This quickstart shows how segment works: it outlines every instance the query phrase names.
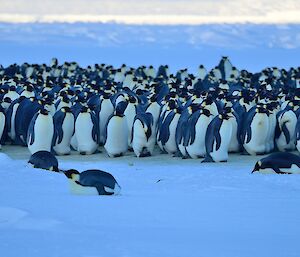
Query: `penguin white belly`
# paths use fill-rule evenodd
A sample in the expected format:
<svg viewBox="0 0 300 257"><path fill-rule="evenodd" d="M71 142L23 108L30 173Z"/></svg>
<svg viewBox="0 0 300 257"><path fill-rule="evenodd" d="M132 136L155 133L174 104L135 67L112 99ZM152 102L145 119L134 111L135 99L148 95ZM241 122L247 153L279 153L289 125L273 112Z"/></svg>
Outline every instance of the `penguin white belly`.
<svg viewBox="0 0 300 257"><path fill-rule="evenodd" d="M193 159L205 156L206 152L205 141L205 137L207 129L208 126L211 120L211 118L204 115L201 115L198 120L195 127L195 140L193 144L190 144L186 147L187 151L191 158L193 158Z"/></svg>
<svg viewBox="0 0 300 257"><path fill-rule="evenodd" d="M52 140L54 132L54 128L52 116L50 115L38 115L35 122L34 129L34 140L32 144L30 144L31 139L31 135L29 136L28 141L28 148L32 155L33 154L38 151L46 151L50 152L51 150Z"/></svg>
<svg viewBox="0 0 300 257"><path fill-rule="evenodd" d="M274 147L275 130L276 128L276 115L275 113L271 113L269 116L269 126L268 135L266 141L266 152L268 153L272 151L273 151Z"/></svg>
<svg viewBox="0 0 300 257"><path fill-rule="evenodd" d="M169 153L169 154L173 154L176 153L177 149L176 138L175 139L176 134L176 130L179 118L180 118L180 114L176 113L172 121L171 122L169 127L170 135L168 140L163 147L165 151Z"/></svg>
<svg viewBox="0 0 300 257"><path fill-rule="evenodd" d="M136 109L134 105L129 103L127 107L124 112L125 118L126 116L128 131L128 146L132 147L131 146L132 130L134 119L136 115Z"/></svg>
<svg viewBox="0 0 300 257"><path fill-rule="evenodd" d="M228 152L229 144L231 139L232 129L232 124L231 122L227 120L223 120L219 133L220 133L221 141L220 147L217 151L216 148L216 142L214 142L213 148L213 152L210 153L210 154L212 158L215 162L220 162L227 161L228 159Z"/></svg>
<svg viewBox="0 0 300 257"><path fill-rule="evenodd" d="M100 141L102 144L105 140L104 136L107 123L107 122L109 118L113 113L114 112L114 108L110 100L108 99L104 99L101 105L101 109L99 113L99 119L100 137Z"/></svg>
<svg viewBox="0 0 300 257"><path fill-rule="evenodd" d="M187 157L188 156L188 152L187 151L186 146L184 146L184 139L183 137L180 143L179 141L178 148L183 157Z"/></svg>
<svg viewBox="0 0 300 257"><path fill-rule="evenodd" d="M127 151L128 147L128 130L126 118L124 117L113 116L109 121L107 125L107 135L106 142L104 146L105 149L110 157L114 157L115 155L119 155L124 153Z"/></svg>
<svg viewBox="0 0 300 257"><path fill-rule="evenodd" d="M94 140L92 136L93 123L90 117L90 115L82 115L80 113L76 120L75 125L75 132L77 143L77 151L81 153L89 154L93 154L97 149L98 145Z"/></svg>
<svg viewBox="0 0 300 257"><path fill-rule="evenodd" d="M71 150L70 147L71 140L74 130L74 119L73 115L69 114L65 116L65 118L62 125L63 137L61 143L57 144L53 147L54 151L59 155L62 155L69 154Z"/></svg>
<svg viewBox="0 0 300 257"><path fill-rule="evenodd" d="M284 114L283 115L280 121L279 121L281 125L284 124L285 124L290 136L290 140L287 144L286 138L283 132L282 131L278 139L276 139L276 144L278 148L279 151L294 150L295 148L295 131L297 120L297 118L294 112L293 111L289 111Z"/></svg>
<svg viewBox="0 0 300 257"><path fill-rule="evenodd" d="M58 105L56 109L56 111L57 111L64 107L69 107L70 108L71 107L71 103L67 103L63 101L61 101Z"/></svg>
<svg viewBox="0 0 300 257"><path fill-rule="evenodd" d="M69 180L69 182L70 192L75 195L99 195L98 190L94 187L92 187L82 186L78 184L71 180Z"/></svg>
<svg viewBox="0 0 300 257"><path fill-rule="evenodd" d="M236 118L235 117L231 119L230 120L232 124L232 134L231 139L229 145L229 147L228 151L232 153L233 152L238 152L240 149L238 138L238 126Z"/></svg>
<svg viewBox="0 0 300 257"><path fill-rule="evenodd" d="M30 98L35 96L34 92L30 92L25 90L21 93L21 96L25 96L26 98Z"/></svg>
<svg viewBox="0 0 300 257"><path fill-rule="evenodd" d="M8 133L9 137L13 140L15 140L16 136L15 127L15 122L16 112L18 108L19 104L20 103L18 103L14 105L13 108L11 119L10 130Z"/></svg>
<svg viewBox="0 0 300 257"><path fill-rule="evenodd" d="M290 168L280 168L281 171L286 172L292 174L300 174L300 169L296 164L292 164Z"/></svg>
<svg viewBox="0 0 300 257"><path fill-rule="evenodd" d="M5 116L1 111L0 116L0 140L1 140L4 130L5 124ZM1 142L0 141L0 146L1 146Z"/></svg>
<svg viewBox="0 0 300 257"><path fill-rule="evenodd" d="M147 139L143 126L140 120L136 120L133 125L134 126L133 129L134 132L132 136L133 136L132 145L134 152L138 158L142 153L149 153L151 156L153 153L153 151L155 143L155 137L152 135L150 136L148 140ZM145 151L146 149L146 152L142 152Z"/></svg>
<svg viewBox="0 0 300 257"><path fill-rule="evenodd" d="M263 114L256 114L251 124L251 139L249 143L244 143L244 147L248 153L252 155L261 154L265 153L266 149L266 139L268 135L269 129L269 121L267 115ZM247 134L245 141L247 141Z"/></svg>
<svg viewBox="0 0 300 257"><path fill-rule="evenodd" d="M148 112L152 114L153 118L153 122L155 126L156 129L157 124L160 114L161 108L159 104L157 103L151 103L146 110L146 112Z"/></svg>
<svg viewBox="0 0 300 257"><path fill-rule="evenodd" d="M77 139L75 134L75 132L71 138L71 140L70 144L72 148L76 151L78 150L78 144Z"/></svg>

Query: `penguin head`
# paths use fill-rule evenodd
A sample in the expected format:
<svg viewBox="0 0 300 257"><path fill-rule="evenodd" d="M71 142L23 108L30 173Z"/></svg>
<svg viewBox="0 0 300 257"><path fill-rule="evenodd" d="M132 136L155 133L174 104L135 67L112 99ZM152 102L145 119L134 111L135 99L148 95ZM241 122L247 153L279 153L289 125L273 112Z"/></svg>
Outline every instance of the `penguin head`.
<svg viewBox="0 0 300 257"><path fill-rule="evenodd" d="M122 101L118 103L115 109L115 115L121 117L125 116L124 115L124 112L126 108L128 103L126 101Z"/></svg>
<svg viewBox="0 0 300 257"><path fill-rule="evenodd" d="M267 167L266 163L261 161L257 161L254 167L254 168L251 173L253 173L259 171L259 170Z"/></svg>
<svg viewBox="0 0 300 257"><path fill-rule="evenodd" d="M80 174L79 171L78 171L74 169L71 169L63 172L66 176L67 178L75 181L76 179L77 181Z"/></svg>
<svg viewBox="0 0 300 257"><path fill-rule="evenodd" d="M38 112L43 115L48 115L49 113L49 111L47 109L43 108Z"/></svg>

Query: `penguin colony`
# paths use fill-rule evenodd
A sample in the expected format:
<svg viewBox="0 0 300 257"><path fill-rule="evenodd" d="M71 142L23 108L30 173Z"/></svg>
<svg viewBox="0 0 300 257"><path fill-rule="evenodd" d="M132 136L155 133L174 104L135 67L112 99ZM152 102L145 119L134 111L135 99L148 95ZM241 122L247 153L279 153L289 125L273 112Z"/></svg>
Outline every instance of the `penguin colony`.
<svg viewBox="0 0 300 257"><path fill-rule="evenodd" d="M195 74L190 74L186 68L171 74L167 65L161 66L156 70L153 66L133 68L123 65L119 68L104 64L97 64L83 68L74 62L66 62L60 65L56 58L52 59L50 65L39 65L25 63L21 65L14 64L5 68L0 65L0 130L1 144L8 143L27 146L31 154L41 151L53 152L57 155L69 155L72 149L83 155L99 152L99 146L103 146L109 157L118 157L132 150L137 157L152 156L155 144L165 153L186 158L204 158L203 162L227 162L228 154L233 152L254 155L270 153L274 151L283 151L300 150L300 67L288 69L267 68L257 73L252 73L246 70L239 70L232 65L228 57L222 57L218 66L209 71L201 64Z"/></svg>

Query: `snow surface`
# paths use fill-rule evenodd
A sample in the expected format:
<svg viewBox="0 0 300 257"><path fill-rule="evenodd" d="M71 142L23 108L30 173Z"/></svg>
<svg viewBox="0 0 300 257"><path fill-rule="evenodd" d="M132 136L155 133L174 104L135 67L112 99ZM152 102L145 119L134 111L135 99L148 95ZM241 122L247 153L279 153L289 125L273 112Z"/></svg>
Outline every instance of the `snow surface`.
<svg viewBox="0 0 300 257"><path fill-rule="evenodd" d="M0 257L28 256L33 257L151 257L254 257L298 257L300 252L299 236L300 228L300 176L250 174L258 157L230 155L228 163L216 164L203 164L198 160L186 160L156 153L153 157L139 159L130 154L124 157L112 159L102 153L89 156L72 155L58 158L61 169L75 168L81 171L91 168L102 169L113 174L122 188L122 195L114 197L80 196L71 195L68 190L68 181L64 175L31 168L27 163L30 155L26 147L3 146L0 156ZM299 65L300 25L240 25L166 26L133 26L118 24L63 24L37 24L33 23L21 24L0 23L0 63L6 66L14 62L49 62L52 57L57 56L60 62L76 60L83 66L103 62L117 66L123 63L134 66L145 64L169 64L172 71L187 67L193 72L199 64L204 64L209 69L217 65L222 55L228 55L234 66L256 72L267 66L289 67Z"/></svg>
<svg viewBox="0 0 300 257"><path fill-rule="evenodd" d="M192 256L215 257L264 256L286 257L299 256L300 246L298 241L300 225L300 176L268 175L250 174L257 157L230 155L228 163L216 164L203 164L198 160L186 160L156 153L153 157L139 159L130 154L120 158L111 159L104 153L87 156L81 156L74 153L70 156L58 157L61 169L75 168L82 171L91 168L103 169L113 174L122 188L122 195L113 197L85 196L72 196L68 190L68 182L65 175L32 168L26 163L30 155L26 147L4 146L0 158L0 250L1 256L44 256L54 257L67 256L86 257L107 256L137 256L166 256L175 257Z"/></svg>

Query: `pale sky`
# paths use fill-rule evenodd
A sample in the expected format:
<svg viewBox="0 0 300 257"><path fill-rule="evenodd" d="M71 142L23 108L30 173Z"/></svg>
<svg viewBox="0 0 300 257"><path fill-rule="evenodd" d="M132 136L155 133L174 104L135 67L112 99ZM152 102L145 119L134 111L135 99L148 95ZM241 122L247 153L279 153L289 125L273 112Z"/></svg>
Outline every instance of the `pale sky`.
<svg viewBox="0 0 300 257"><path fill-rule="evenodd" d="M62 22L87 21L114 21L123 23L176 24L180 23L187 24L216 23L233 23L238 22L243 23L247 22L260 23L300 23L300 0L230 0L212 0L208 1L200 0L102 0L17 0L0 0L0 21L11 22L53 22L58 21Z"/></svg>

